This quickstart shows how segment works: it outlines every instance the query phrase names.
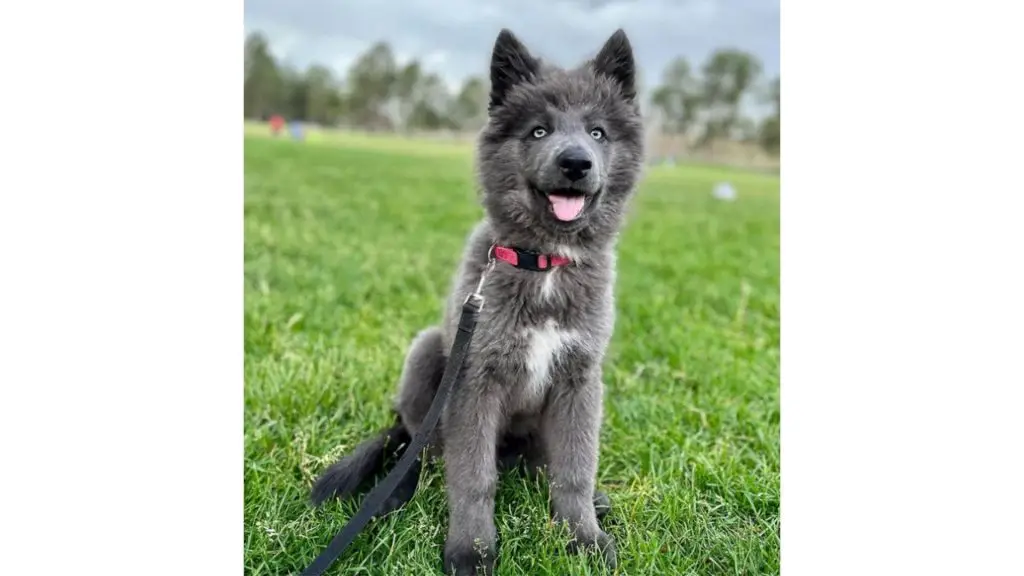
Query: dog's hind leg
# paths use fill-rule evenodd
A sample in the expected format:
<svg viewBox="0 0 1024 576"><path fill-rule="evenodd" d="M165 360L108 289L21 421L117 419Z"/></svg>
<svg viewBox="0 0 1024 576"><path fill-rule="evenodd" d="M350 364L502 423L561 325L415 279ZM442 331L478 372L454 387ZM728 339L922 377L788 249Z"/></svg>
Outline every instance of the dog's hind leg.
<svg viewBox="0 0 1024 576"><path fill-rule="evenodd" d="M395 408L398 420L394 425L360 444L354 451L326 470L318 479L313 488L312 499L316 505L332 497L348 497L368 486L372 478L389 469L400 458L426 413L443 373L445 361L442 350L439 329L433 328L422 332L411 342L406 358ZM421 463L418 459L375 515L381 516L402 506L412 498L418 484Z"/></svg>
<svg viewBox="0 0 1024 576"><path fill-rule="evenodd" d="M433 399L443 374L446 360L442 347L440 330L435 327L424 330L416 336L410 345L405 361L395 404L395 408L402 425L410 440L419 429ZM418 485L422 455L418 455L416 461L400 482L393 493L381 506L378 515L383 515L401 507L413 497Z"/></svg>
<svg viewBox="0 0 1024 576"><path fill-rule="evenodd" d="M376 514L378 516L383 516L401 507L406 503L411 500L417 488L422 463L418 457L410 469L402 479L393 492L381 505Z"/></svg>
<svg viewBox="0 0 1024 576"><path fill-rule="evenodd" d="M442 340L440 329L435 326L422 331L413 339L406 357L397 396L395 400L395 409L408 433L412 436L416 434L433 400L443 375L447 359Z"/></svg>

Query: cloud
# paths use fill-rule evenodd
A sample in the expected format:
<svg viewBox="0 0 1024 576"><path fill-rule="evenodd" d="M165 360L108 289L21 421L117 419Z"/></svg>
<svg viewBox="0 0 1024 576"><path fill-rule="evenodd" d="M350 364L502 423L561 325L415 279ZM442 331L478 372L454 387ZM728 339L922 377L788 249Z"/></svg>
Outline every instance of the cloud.
<svg viewBox="0 0 1024 576"><path fill-rule="evenodd" d="M266 32L277 55L296 66L304 66L316 61L343 73L372 42L386 39L400 59L420 58L427 69L438 73L453 87L470 74L485 74L493 41L501 27L511 28L535 54L563 65L573 65L595 53L614 30L622 26L631 38L645 84L656 84L665 66L677 55L685 56L697 67L714 48L729 46L746 50L761 58L767 77L779 71L779 1L775 0L446 0L245 0L245 29Z"/></svg>

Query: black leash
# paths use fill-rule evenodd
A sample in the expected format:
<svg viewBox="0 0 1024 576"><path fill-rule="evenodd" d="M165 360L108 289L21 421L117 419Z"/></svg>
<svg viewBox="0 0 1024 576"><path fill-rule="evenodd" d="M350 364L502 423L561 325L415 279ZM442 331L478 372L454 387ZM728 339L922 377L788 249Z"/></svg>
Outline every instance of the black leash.
<svg viewBox="0 0 1024 576"><path fill-rule="evenodd" d="M481 276L477 289L468 296L463 306L457 333L438 389L420 428L395 467L365 498L359 510L333 539L325 550L302 572L300 576L318 576L324 573L344 551L374 516L382 504L394 491L420 454L437 424L442 411L456 383L467 353L484 301L481 292L487 273L495 266L492 258Z"/></svg>

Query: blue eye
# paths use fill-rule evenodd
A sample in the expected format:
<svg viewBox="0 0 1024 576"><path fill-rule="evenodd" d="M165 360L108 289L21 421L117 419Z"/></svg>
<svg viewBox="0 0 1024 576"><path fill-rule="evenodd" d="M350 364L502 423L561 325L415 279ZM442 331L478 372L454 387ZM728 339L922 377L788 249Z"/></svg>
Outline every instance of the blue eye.
<svg viewBox="0 0 1024 576"><path fill-rule="evenodd" d="M540 139L547 135L547 130L541 127L537 127L533 130L532 134L535 139Z"/></svg>
<svg viewBox="0 0 1024 576"><path fill-rule="evenodd" d="M599 128L595 128L590 131L590 136L596 140L601 140L606 136L603 130Z"/></svg>

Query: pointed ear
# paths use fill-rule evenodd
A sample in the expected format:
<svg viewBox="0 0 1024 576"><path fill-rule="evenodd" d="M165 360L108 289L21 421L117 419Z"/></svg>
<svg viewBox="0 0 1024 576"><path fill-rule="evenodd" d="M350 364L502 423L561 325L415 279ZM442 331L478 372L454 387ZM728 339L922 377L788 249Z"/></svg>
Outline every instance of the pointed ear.
<svg viewBox="0 0 1024 576"><path fill-rule="evenodd" d="M635 79L635 65L632 48L624 30L620 28L609 38L596 57L593 62L594 69L597 73L607 75L619 83L625 96L630 99L634 99L636 94Z"/></svg>
<svg viewBox="0 0 1024 576"><path fill-rule="evenodd" d="M490 71L491 87L489 109L499 106L503 103L508 91L514 86L520 83L531 79L538 71L538 61L531 56L526 48L513 33L507 29L502 29L497 38L493 50Z"/></svg>

